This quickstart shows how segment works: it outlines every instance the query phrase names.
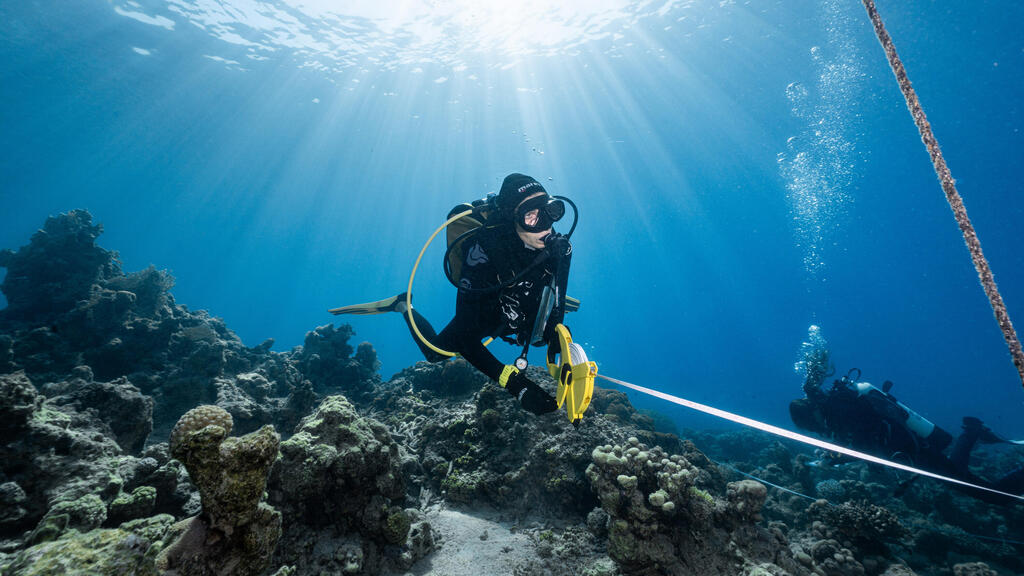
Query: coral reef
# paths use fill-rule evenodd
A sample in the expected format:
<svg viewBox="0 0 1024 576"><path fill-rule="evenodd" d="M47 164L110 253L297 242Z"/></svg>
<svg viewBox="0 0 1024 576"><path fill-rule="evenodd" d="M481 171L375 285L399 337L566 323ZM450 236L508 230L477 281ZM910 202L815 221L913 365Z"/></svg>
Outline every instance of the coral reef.
<svg viewBox="0 0 1024 576"><path fill-rule="evenodd" d="M324 394L341 392L357 400L372 392L379 364L371 345L367 343L361 344L354 357L352 347L347 343L354 333L350 325L342 325L339 329L330 324L318 327L306 335L303 346L296 349L293 358L299 369L312 384L317 393Z"/></svg>
<svg viewBox="0 0 1024 576"><path fill-rule="evenodd" d="M577 431L563 416L535 417L525 412L509 395L474 371L467 370L463 359L440 365L422 363L397 375L382 386L377 399L370 407L371 412L391 428L410 457L403 465L410 484L428 486L452 502L515 509L524 513L534 510L584 517L597 503L585 474L593 448L607 441L623 442L629 435L635 435L652 444L659 443L678 452L686 449L678 437L634 427L630 416L623 420L592 409ZM532 379L554 386L546 372L538 368L529 368ZM464 392L454 398L433 392L475 389L475 395ZM627 402L621 407L626 413L639 416ZM453 377L460 379L446 384L440 382Z"/></svg>
<svg viewBox="0 0 1024 576"><path fill-rule="evenodd" d="M179 522L170 528L166 539L167 545L156 559L156 568L183 576L226 573L257 574L267 568L281 534L281 514L261 502L270 468L276 459L280 440L272 427L268 426L242 437L228 437L231 425L230 414L214 406L200 406L184 415L172 432L171 454L183 463L200 493L202 508L200 515Z"/></svg>
<svg viewBox="0 0 1024 576"><path fill-rule="evenodd" d="M16 252L6 249L0 252L0 265L9 271L0 287L8 301L8 306L2 312L5 319L39 319L42 323L70 310L81 300L88 299L93 286L99 282L119 275L121 271L115 255L95 245L95 241L102 232L102 226L92 224L92 216L84 210L76 210L67 214L48 218L43 227L32 236L30 244Z"/></svg>
<svg viewBox="0 0 1024 576"><path fill-rule="evenodd" d="M845 490L840 481L833 479L826 479L815 484L815 492L819 497L834 503L841 501L845 496Z"/></svg>
<svg viewBox="0 0 1024 576"><path fill-rule="evenodd" d="M587 474L604 510L609 516L608 553L625 574L685 574L770 573L809 574L791 554L784 536L779 531L769 531L755 524L766 496L764 486L749 480L733 483L728 488L728 503L718 500L702 486L702 471L681 455L668 455L659 447L650 448L632 436L622 445L606 445L594 449Z"/></svg>
<svg viewBox="0 0 1024 576"><path fill-rule="evenodd" d="M3 574L16 574L20 576L46 576L59 574L69 576L160 576L153 560L162 549L162 537L173 520L168 514L126 523L115 529L94 530L83 533L72 531L62 538L37 545L20 552L3 568Z"/></svg>
<svg viewBox="0 0 1024 576"><path fill-rule="evenodd" d="M406 497L399 448L383 425L372 419L359 416L352 404L344 396L330 396L299 424L295 434L281 445L281 457L273 471L270 483L270 501L286 515L285 543L278 552L278 561L306 570L378 572L384 564L405 568L431 549L429 525L416 521L416 510L405 510L399 505ZM303 541L319 551L309 556L297 553L304 548ZM337 546L350 551L340 555L333 551Z"/></svg>
<svg viewBox="0 0 1024 576"><path fill-rule="evenodd" d="M819 518L824 524L820 530L826 538L840 540L851 546L855 546L862 551L876 553L885 551L885 543L891 541L900 541L910 534L894 513L885 508L866 501L845 502L837 506L820 499L809 507L807 512L813 518Z"/></svg>
<svg viewBox="0 0 1024 576"><path fill-rule="evenodd" d="M466 545L452 536L488 543L496 558L473 558L474 570L523 576L625 576L634 574L944 576L1024 573L1024 554L1014 535L1024 531L1024 509L983 503L924 478L914 482L860 462L833 466L821 455L752 431L683 431L681 440L672 422L654 412L636 410L623 392L598 388L583 424L573 428L561 413L535 417L462 359L414 365L383 382L372 345L352 346L350 325L316 327L291 352L272 352L272 339L247 348L219 318L174 303L171 276L155 268L124 274L116 254L95 245L101 229L84 210L52 217L24 248L0 254L9 305L0 318L0 574L266 574L281 566L276 575L428 573ZM982 445L971 467L985 477L997 477L1020 462L1017 454ZM799 370L811 381L831 370L826 343L811 331ZM488 514L491 530L452 532L451 522L480 521ZM532 367L530 377L551 391L555 385L542 368Z"/></svg>
<svg viewBox="0 0 1024 576"><path fill-rule="evenodd" d="M149 413L139 402L152 404L151 430L163 438L182 414L199 404L218 404L233 414L238 433L246 433L271 423L288 435L300 419L327 393L366 394L378 382L376 352L365 342L355 350L347 343L353 333L348 325L320 327L307 334L305 344L285 353L271 352L272 340L247 348L220 318L176 304L169 291L174 281L167 272L152 268L125 275L115 253L95 245L103 227L93 224L90 213L78 210L50 218L25 247L0 253L0 264L9 270L2 286L9 306L0 311L0 374L22 370L32 382L47 383L46 397L79 395L70 403L78 408L96 408L114 429L117 439L130 453L138 450L148 429L143 423ZM131 401L126 397L104 410L97 382L109 382L103 393L114 395L134 386L142 398Z"/></svg>

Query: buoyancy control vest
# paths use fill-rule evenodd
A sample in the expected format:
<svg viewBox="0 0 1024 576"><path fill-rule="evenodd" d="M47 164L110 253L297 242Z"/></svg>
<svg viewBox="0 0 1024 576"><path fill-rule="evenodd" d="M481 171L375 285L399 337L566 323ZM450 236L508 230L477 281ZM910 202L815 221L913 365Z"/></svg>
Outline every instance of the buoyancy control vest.
<svg viewBox="0 0 1024 576"><path fill-rule="evenodd" d="M856 381L848 376L834 382L834 386L842 386L870 405L875 413L889 420L899 423L909 431L926 447L937 452L942 452L951 443L953 438L950 434L911 409L887 392L892 384L887 382L884 391L867 382Z"/></svg>

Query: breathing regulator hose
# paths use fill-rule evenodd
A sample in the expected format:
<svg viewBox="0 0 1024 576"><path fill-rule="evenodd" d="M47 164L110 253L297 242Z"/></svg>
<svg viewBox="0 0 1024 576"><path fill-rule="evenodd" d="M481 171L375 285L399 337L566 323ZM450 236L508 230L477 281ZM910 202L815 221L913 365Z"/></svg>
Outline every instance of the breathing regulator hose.
<svg viewBox="0 0 1024 576"><path fill-rule="evenodd" d="M437 235L450 224L460 219L473 213L473 210L467 210L453 216L440 225L428 239L423 246L416 259L409 278L406 296L406 312L410 326L416 335L427 347L441 355L452 357L458 355L454 352L444 350L436 346L423 336L416 324L412 309L411 301L413 290L414 279L419 265L424 254ZM485 346L491 343L494 339L490 338L484 342Z"/></svg>
<svg viewBox="0 0 1024 576"><path fill-rule="evenodd" d="M451 224L462 218L473 214L476 209L469 209L450 217L436 229L423 246L416 259L410 275L406 293L406 313L413 332L427 347L439 354L451 357L456 356L457 353L441 349L425 338L416 324L411 303L414 279L420 263L427 249L441 231ZM529 267L507 283L492 288L472 291L485 292L503 288L515 283L524 275L545 260L547 256L542 253ZM467 236L477 230L471 230L458 237L446 251L444 259L446 276L457 288L464 289L460 287L452 280L448 266L449 256L453 247L459 245ZM572 200L563 196L553 196L570 204L574 212L573 222L569 232L565 237L569 238L575 230L578 220L578 209ZM484 343L485 346L489 345L494 339L489 337Z"/></svg>

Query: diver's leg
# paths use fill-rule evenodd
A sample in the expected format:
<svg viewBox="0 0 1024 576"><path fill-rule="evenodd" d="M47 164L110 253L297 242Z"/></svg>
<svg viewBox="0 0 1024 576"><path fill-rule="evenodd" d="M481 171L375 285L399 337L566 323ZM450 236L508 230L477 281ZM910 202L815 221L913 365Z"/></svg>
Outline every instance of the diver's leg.
<svg viewBox="0 0 1024 576"><path fill-rule="evenodd" d="M1001 491L1006 492L1011 494L1024 495L1024 467L1021 467L1011 472L995 483L995 488Z"/></svg>
<svg viewBox="0 0 1024 576"><path fill-rule="evenodd" d="M971 451L976 443L981 433L980 421L968 417L964 419L963 431L957 439L952 450L950 460L959 472L967 471Z"/></svg>
<svg viewBox="0 0 1024 576"><path fill-rule="evenodd" d="M414 308L410 309L415 321L415 326L419 331L423 338L416 334L411 321L403 303L400 307L402 314L411 335L427 361L432 362L441 362L449 357L441 354L440 354L428 346L422 341L424 339L438 347L444 349L443 340L439 337L425 317Z"/></svg>

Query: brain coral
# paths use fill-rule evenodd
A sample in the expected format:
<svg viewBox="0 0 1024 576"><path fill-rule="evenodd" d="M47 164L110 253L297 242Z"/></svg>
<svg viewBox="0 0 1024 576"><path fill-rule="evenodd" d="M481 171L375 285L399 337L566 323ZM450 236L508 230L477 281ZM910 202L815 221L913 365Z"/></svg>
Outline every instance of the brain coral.
<svg viewBox="0 0 1024 576"><path fill-rule="evenodd" d="M183 440L190 434L212 425L219 426L225 430L225 436L230 435L233 424L232 416L223 409L214 405L201 405L189 411L181 417L171 432L170 443L170 448L172 455L179 449Z"/></svg>

